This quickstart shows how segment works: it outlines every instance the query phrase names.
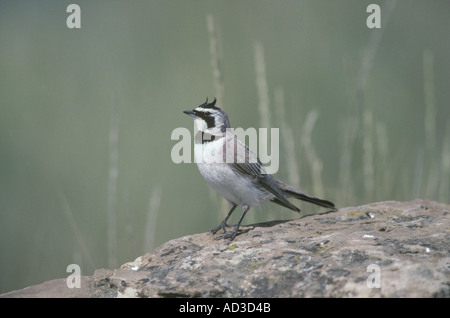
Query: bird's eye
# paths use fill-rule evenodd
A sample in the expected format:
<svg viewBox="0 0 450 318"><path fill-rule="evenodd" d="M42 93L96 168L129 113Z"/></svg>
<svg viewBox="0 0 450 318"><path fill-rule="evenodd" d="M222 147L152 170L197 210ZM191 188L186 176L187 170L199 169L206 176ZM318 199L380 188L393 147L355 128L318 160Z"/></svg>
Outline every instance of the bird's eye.
<svg viewBox="0 0 450 318"><path fill-rule="evenodd" d="M194 110L194 114L200 117L206 118L204 117L210 117L211 115L211 113L207 111L202 111Z"/></svg>

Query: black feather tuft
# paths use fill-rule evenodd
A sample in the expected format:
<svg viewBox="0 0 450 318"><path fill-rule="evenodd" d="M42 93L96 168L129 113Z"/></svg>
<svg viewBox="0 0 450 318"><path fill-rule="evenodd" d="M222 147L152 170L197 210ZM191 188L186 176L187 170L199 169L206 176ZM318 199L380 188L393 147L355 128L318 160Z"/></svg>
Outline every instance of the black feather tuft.
<svg viewBox="0 0 450 318"><path fill-rule="evenodd" d="M208 98L206 98L206 101L201 105L198 107L207 108L217 108L215 109L219 108L215 105L217 100L216 99L215 97L214 100L210 103L208 103Z"/></svg>

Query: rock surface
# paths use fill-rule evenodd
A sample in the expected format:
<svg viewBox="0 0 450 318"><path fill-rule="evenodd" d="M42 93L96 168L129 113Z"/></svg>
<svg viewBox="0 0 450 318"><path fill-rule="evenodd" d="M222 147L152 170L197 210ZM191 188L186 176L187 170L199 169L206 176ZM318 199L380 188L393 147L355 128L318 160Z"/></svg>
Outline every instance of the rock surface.
<svg viewBox="0 0 450 318"><path fill-rule="evenodd" d="M0 295L4 297L450 297L450 205L424 200L417 200L409 202L382 202L340 209L336 212L287 221L277 221L244 227L248 231L237 236L234 241L220 239L209 233L196 234L172 240L116 270L98 269L94 275L82 277L81 288L68 289L66 285L66 279L59 279Z"/></svg>

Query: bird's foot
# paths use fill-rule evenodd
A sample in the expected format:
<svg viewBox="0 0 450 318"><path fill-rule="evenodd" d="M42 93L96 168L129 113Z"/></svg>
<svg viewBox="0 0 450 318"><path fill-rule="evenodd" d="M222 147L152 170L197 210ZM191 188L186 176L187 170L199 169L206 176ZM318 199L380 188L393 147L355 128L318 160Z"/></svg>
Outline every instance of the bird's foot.
<svg viewBox="0 0 450 318"><path fill-rule="evenodd" d="M218 226L210 229L210 231L213 235L214 234L221 229L222 229L224 233L228 233L226 231L226 226L227 226L226 222L223 222Z"/></svg>
<svg viewBox="0 0 450 318"><path fill-rule="evenodd" d="M225 231L225 228L223 228L224 232L224 234L218 236L216 239L228 239L231 241L233 241L238 234L245 233L251 230L251 228L245 229L241 229L237 226L236 225L232 231Z"/></svg>
<svg viewBox="0 0 450 318"><path fill-rule="evenodd" d="M234 240L235 236L236 237L238 230L235 228L234 230L229 232L225 232L224 234L219 236L218 239L230 239L230 241Z"/></svg>

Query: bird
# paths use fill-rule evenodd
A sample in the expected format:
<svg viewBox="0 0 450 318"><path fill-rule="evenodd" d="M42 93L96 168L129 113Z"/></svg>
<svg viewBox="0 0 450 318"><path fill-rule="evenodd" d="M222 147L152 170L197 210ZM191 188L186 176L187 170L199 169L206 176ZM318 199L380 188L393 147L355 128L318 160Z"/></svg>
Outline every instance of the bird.
<svg viewBox="0 0 450 318"><path fill-rule="evenodd" d="M213 234L222 229L224 233L220 238L234 240L237 235L242 221L251 207L257 207L266 201L270 201L294 211L300 212L299 208L292 204L287 198L291 197L311 203L335 211L337 210L333 202L310 195L300 191L267 173L256 154L233 134L228 116L222 108L216 104L216 98L208 104L208 97L205 102L192 110L187 110L183 112L195 119L194 158L200 173L209 185L231 204L231 208L219 226L213 228L209 231ZM231 232L226 230L228 219L238 206L243 206L242 214Z"/></svg>

